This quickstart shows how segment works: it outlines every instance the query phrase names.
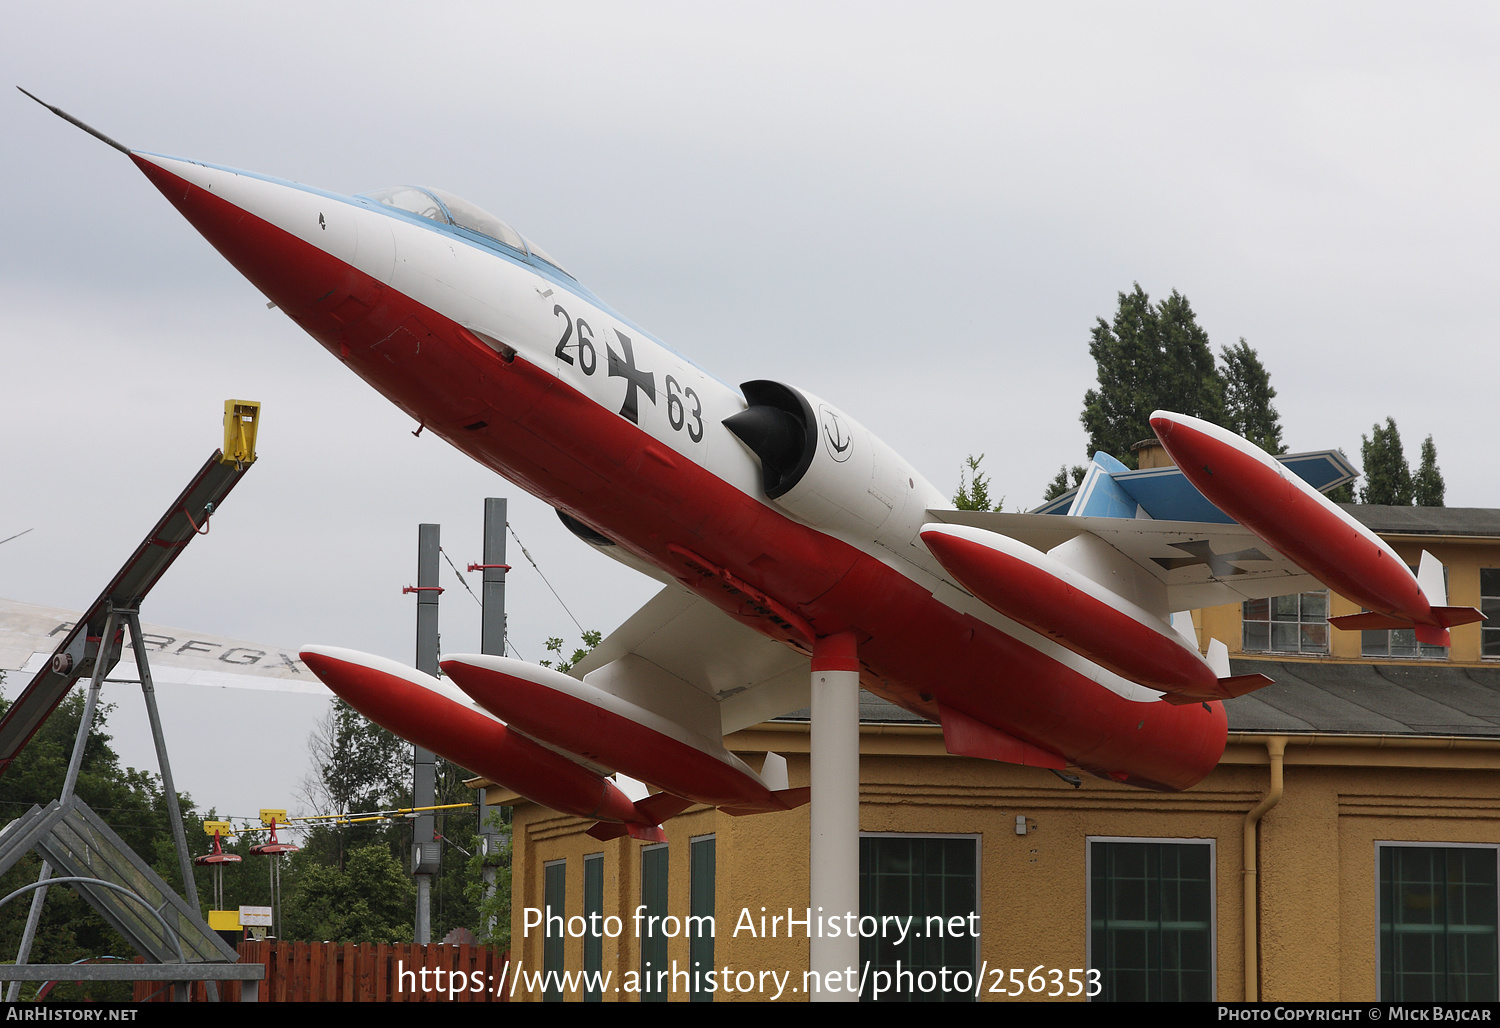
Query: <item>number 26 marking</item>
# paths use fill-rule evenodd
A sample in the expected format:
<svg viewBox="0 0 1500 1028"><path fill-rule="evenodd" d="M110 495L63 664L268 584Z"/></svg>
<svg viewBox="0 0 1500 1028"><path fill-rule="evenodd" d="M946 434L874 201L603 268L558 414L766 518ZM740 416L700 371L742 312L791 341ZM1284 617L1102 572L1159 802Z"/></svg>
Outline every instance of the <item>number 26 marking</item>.
<svg viewBox="0 0 1500 1028"><path fill-rule="evenodd" d="M574 345L578 351L578 365L585 375L592 375L597 367L597 352L591 336L591 330L587 322L580 318L576 322L578 340ZM575 363L574 359L568 352L570 339L574 331L574 322L566 310L560 304L554 306L554 314L563 316L564 322L564 332L555 349L555 356L561 361L571 365Z"/></svg>

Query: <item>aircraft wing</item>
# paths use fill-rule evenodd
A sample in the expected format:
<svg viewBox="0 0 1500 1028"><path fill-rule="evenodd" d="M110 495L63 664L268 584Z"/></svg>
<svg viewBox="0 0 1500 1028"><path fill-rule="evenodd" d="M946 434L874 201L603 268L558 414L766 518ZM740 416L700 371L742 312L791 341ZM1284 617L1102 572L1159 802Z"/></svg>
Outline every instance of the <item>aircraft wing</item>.
<svg viewBox="0 0 1500 1028"><path fill-rule="evenodd" d="M1144 517L1183 521L1234 523L1232 519L1206 498L1176 466L1131 470L1107 454L1099 453L1093 458L1083 483L1030 511L1036 514L1104 514L1117 517ZM1359 474L1343 453L1335 449L1278 455L1274 459L1322 494L1352 481Z"/></svg>
<svg viewBox="0 0 1500 1028"><path fill-rule="evenodd" d="M1175 612L1324 588L1325 584L1222 511L1176 466L1131 470L1102 451L1094 456L1079 486L1027 514L930 509L927 516L936 522L975 528L1019 541L1167 620ZM1325 492L1353 480L1357 473L1339 450L1325 450L1273 458L1312 489Z"/></svg>
<svg viewBox="0 0 1500 1028"><path fill-rule="evenodd" d="M199 632L143 623L142 628L153 680L158 683L277 690L327 696L327 690L303 664L294 649L271 646ZM8 692L14 696L26 678L44 668L59 642L71 631L81 614L73 611L0 598L0 671L10 671ZM127 677L134 672L133 655L128 644L112 677Z"/></svg>
<svg viewBox="0 0 1500 1028"><path fill-rule="evenodd" d="M735 621L713 605L682 588L669 585L571 669L571 676L685 725L712 739L809 705L809 658Z"/></svg>
<svg viewBox="0 0 1500 1028"><path fill-rule="evenodd" d="M977 528L1017 540L1045 553L1084 535L1099 540L1125 558L1112 566L1116 580L1105 582L1114 592L1129 596L1162 618L1179 611L1325 588L1324 584L1238 524L1169 521L1140 518L938 510L930 510L927 517L936 522ZM1097 570L1080 566L1079 571L1099 579ZM1117 580L1121 572L1133 580L1124 583Z"/></svg>

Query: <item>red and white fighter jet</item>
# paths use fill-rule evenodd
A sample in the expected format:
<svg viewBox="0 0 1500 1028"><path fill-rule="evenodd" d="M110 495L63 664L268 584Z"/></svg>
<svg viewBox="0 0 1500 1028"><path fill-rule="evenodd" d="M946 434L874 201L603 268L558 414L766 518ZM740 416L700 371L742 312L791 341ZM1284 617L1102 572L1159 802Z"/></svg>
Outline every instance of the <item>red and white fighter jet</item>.
<svg viewBox="0 0 1500 1028"><path fill-rule="evenodd" d="M332 355L430 431L547 503L587 542L667 585L568 676L501 657L449 656L444 672L512 729L599 771L618 770L680 797L741 813L782 809L805 800L774 759L757 773L723 749L723 735L808 704L808 661L823 639L840 638L864 688L942 725L950 751L1047 768L1075 767L1118 782L1166 791L1192 787L1218 763L1227 737L1223 700L1269 683L1260 675L1232 677L1222 642L1205 657L1173 612L1332 585L1385 625L1417 625L1428 639L1479 614L1446 606L1439 573L1416 579L1385 545L1290 470L1341 459L1324 453L1277 460L1215 426L1163 411L1152 416L1158 436L1187 472L1132 472L1102 454L1065 508L1030 514L960 512L896 452L832 403L781 381L724 384L611 309L550 256L480 207L436 189L402 186L349 197L237 169L131 150L51 108L122 151L225 258ZM463 762L474 714L443 716L461 705L377 658L312 648L303 657L333 689L395 731L420 722L423 744ZM654 815L586 778L574 790L591 798L567 808L640 834ZM491 760L484 773L527 793L527 747L516 745L513 771ZM1343 463L1323 485L1352 477Z"/></svg>

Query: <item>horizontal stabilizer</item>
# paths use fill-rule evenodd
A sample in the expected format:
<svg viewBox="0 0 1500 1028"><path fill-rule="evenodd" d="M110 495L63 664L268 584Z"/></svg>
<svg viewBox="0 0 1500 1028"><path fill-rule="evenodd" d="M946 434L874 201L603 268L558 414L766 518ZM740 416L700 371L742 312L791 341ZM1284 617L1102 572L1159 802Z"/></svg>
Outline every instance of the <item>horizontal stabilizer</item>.
<svg viewBox="0 0 1500 1028"><path fill-rule="evenodd" d="M1413 621L1378 612L1367 611L1358 614L1346 615L1328 618L1329 625L1342 631L1408 629L1413 627Z"/></svg>
<svg viewBox="0 0 1500 1028"><path fill-rule="evenodd" d="M648 843L665 843L667 839L664 831L659 825L625 824L601 821L594 824L586 833L599 841L608 841L627 834L635 840Z"/></svg>
<svg viewBox="0 0 1500 1028"><path fill-rule="evenodd" d="M668 792L659 792L635 803L638 809L659 823L667 821L692 805L692 801Z"/></svg>
<svg viewBox="0 0 1500 1028"><path fill-rule="evenodd" d="M1241 696L1273 684L1274 680L1262 674L1253 674L1219 678L1217 685L1218 696L1193 696L1169 693L1162 697L1167 703L1179 706L1211 700L1230 699Z"/></svg>
<svg viewBox="0 0 1500 1028"><path fill-rule="evenodd" d="M1440 624L1446 627L1454 627L1478 622L1486 620L1485 615L1479 610L1472 607L1450 606L1433 607L1433 612Z"/></svg>
<svg viewBox="0 0 1500 1028"><path fill-rule="evenodd" d="M802 787L774 791L771 796L776 805L774 809L791 810L806 804L810 799L810 787ZM766 806L758 805L756 806L723 806L718 809L734 816L745 816L769 812Z"/></svg>
<svg viewBox="0 0 1500 1028"><path fill-rule="evenodd" d="M1341 631L1407 629L1426 626L1415 626L1413 621L1384 613L1368 611L1357 614L1329 617L1328 623ZM1433 615L1442 628L1461 626L1485 620L1484 615L1474 607L1443 606L1431 608Z"/></svg>
<svg viewBox="0 0 1500 1028"><path fill-rule="evenodd" d="M1068 765L1062 756L1016 738L1001 730L954 709L938 704L945 743L948 753L1027 766L1062 770Z"/></svg>

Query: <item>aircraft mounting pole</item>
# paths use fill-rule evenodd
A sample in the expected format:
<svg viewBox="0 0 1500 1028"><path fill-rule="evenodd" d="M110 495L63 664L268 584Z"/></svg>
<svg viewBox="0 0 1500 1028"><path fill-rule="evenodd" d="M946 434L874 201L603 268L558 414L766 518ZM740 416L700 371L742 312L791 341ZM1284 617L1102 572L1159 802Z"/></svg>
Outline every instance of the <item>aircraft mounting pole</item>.
<svg viewBox="0 0 1500 1028"><path fill-rule="evenodd" d="M812 1001L858 1001L859 936L845 930L847 914L857 921L859 910L859 664L854 633L841 632L814 641L811 678L811 733L810 882L809 903L815 923L826 925L835 917L840 923L839 937L830 939L828 932L812 931L809 943L809 967L826 985L809 996ZM837 983L837 992L828 987Z"/></svg>

